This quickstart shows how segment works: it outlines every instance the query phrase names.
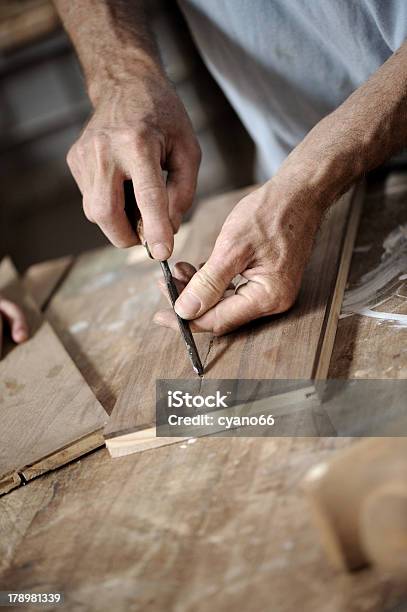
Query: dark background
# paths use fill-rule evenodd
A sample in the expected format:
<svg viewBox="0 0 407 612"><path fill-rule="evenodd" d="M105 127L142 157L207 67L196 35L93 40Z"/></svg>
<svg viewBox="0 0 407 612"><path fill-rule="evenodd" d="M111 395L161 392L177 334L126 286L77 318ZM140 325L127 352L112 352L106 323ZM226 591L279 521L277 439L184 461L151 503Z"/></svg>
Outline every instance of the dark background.
<svg viewBox="0 0 407 612"><path fill-rule="evenodd" d="M74 51L49 0L0 0L0 257L9 253L21 272L32 263L68 254L73 254L105 244L105 240L98 228L87 221L82 212L81 198L65 161L67 151L79 134L90 113L90 106L80 68ZM149 0L153 25L167 71L188 111L202 147L203 155L196 200L252 182L253 147L249 138L230 106L202 63L174 0Z"/></svg>

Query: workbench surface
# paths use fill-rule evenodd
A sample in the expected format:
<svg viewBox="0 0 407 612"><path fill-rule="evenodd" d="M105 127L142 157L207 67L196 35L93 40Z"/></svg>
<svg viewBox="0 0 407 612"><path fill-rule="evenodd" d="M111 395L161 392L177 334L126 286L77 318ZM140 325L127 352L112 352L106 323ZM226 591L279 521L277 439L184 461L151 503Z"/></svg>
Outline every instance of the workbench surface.
<svg viewBox="0 0 407 612"><path fill-rule="evenodd" d="M308 468L353 442L343 438L208 438L170 446L112 460L104 448L9 493L0 499L0 590L64 591L66 610L183 610L306 611L318 612L391 610L403 597L402 590L370 569L348 576L333 569L326 560L301 489L301 481ZM93 391L110 414L131 362L131 338L126 338L125 330L114 324L116 307L125 300L116 287L113 272L127 262L125 275L131 276L133 270L129 252L110 249L80 257L47 308L48 317ZM397 329L363 317L353 316L340 320L330 372L331 377L407 377L407 353L399 348L406 341L407 329ZM371 268L380 256L384 237L399 224L407 222L407 175L395 174L370 185L349 278L354 280ZM91 269L95 282L82 293L81 303L72 300ZM90 325L87 317L96 294L101 309Z"/></svg>

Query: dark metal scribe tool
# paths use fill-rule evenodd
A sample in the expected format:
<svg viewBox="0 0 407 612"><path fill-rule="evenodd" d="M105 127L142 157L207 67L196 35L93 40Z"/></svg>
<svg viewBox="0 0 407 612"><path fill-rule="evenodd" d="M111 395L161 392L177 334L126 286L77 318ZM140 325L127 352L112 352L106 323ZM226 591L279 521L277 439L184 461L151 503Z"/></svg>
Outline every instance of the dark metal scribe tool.
<svg viewBox="0 0 407 612"><path fill-rule="evenodd" d="M174 310L182 336L183 337L192 366L195 373L202 377L204 372L201 360L188 322L180 317ZM160 262L170 299L173 307L179 295L178 291L167 260L161 261ZM149 250L147 242L143 242L149 256L149 257L153 258Z"/></svg>
<svg viewBox="0 0 407 612"><path fill-rule="evenodd" d="M125 211L131 225L134 230L138 235L140 239L147 251L149 257L153 259L144 236L141 215L134 194L133 185L130 180L125 180L124 185ZM203 376L203 366L188 322L180 317L175 313L182 336L186 345L187 351L194 370L199 376ZM170 299L173 307L179 295L167 260L160 262Z"/></svg>

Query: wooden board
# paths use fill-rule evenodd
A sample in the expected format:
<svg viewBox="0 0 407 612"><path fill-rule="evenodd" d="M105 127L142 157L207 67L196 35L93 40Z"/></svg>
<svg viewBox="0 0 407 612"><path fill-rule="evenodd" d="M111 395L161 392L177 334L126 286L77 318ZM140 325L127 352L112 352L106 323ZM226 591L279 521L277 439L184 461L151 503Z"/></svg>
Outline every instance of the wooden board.
<svg viewBox="0 0 407 612"><path fill-rule="evenodd" d="M32 297L38 309L42 310L46 307L47 303L67 275L74 261L73 256L66 256L61 258L32 265L25 273L23 279L23 285L28 294Z"/></svg>
<svg viewBox="0 0 407 612"><path fill-rule="evenodd" d="M331 209L323 224L295 306L287 314L263 319L219 339L208 334L195 336L205 370L203 382L195 377L197 392L202 390L206 380L217 379L302 379L306 381L316 378L324 378L328 370L340 307L348 271L363 198L363 188L345 194ZM105 431L106 444L113 457L179 441L179 438L156 437L155 422L155 380L160 379L194 379L181 337L170 330L150 327L151 311L141 303L138 312L133 361L128 380L119 397ZM242 196L240 191L208 201L203 204L193 220L187 244L180 257L195 264L207 258L227 214ZM293 394L292 404L305 399L312 386L311 381L302 392ZM153 282L147 272L139 281L142 292Z"/></svg>
<svg viewBox="0 0 407 612"><path fill-rule="evenodd" d="M329 565L312 522L309 506L301 491L301 480L311 467L334 456L337 451L353 442L344 438L252 438L216 439L202 438L191 444L173 445L112 461L104 448L58 470L53 471L0 498L0 582L3 589L65 591L65 609L104 610L189 610L226 612L236 610L291 612L299 608L305 612L324 610L343 612L402 610L406 607L406 587L394 585L371 569L346 576ZM127 379L126 361L132 350L126 327L112 326L136 283L138 265L125 265L131 252L108 249L81 256L51 304L53 318L65 329L64 340L95 391L111 406ZM364 207L358 245L376 239L370 228L384 222L390 209L406 209L403 201L379 194ZM363 329L343 336L341 319L333 355L340 355L340 374L344 363L352 368L352 345L361 356L363 346L369 346L372 331ZM116 275L93 296L82 292L95 276L93 269L101 276L113 271ZM382 372L382 353L370 354L370 371ZM70 327L86 319L91 325L77 333L68 332ZM374 332L380 339L385 327L377 325ZM352 276L358 267L358 254L352 262ZM389 342L388 330L382 341ZM365 221L375 218L374 225Z"/></svg>
<svg viewBox="0 0 407 612"><path fill-rule="evenodd" d="M107 415L82 378L52 329L49 323L43 320L31 298L25 293L10 261L6 259L0 264L0 290L2 294L20 304L26 312L30 329L30 340L16 347L9 342L4 346L4 355L0 365L0 494L42 473L47 469L53 469L104 443L100 432L107 420Z"/></svg>
<svg viewBox="0 0 407 612"><path fill-rule="evenodd" d="M300 492L301 481L310 466L333 457L334 451L351 443L345 439L213 439L206 438L189 445L174 445L112 461L105 449L33 482L0 500L0 580L3 589L51 592L64 591L66 609L95 611L164 610L228 612L232 610L291 612L300 608L305 612L326 611L345 612L392 610L397 602L397 589L371 570L345 576L329 566L310 517L307 501Z"/></svg>
<svg viewBox="0 0 407 612"><path fill-rule="evenodd" d="M384 379L407 379L407 327L401 327L381 320L358 315L354 315L345 318L341 318L338 325L338 333L329 373L329 378ZM376 268L381 261L384 253L383 244L387 237L398 228L407 226L407 172L390 173L384 180L372 183L366 197L365 212L361 221L359 236L355 245L349 282L350 288L356 286L362 277ZM404 285L404 299L394 297L382 305L379 309L401 313L407 313L407 284ZM389 297L394 292L390 290Z"/></svg>

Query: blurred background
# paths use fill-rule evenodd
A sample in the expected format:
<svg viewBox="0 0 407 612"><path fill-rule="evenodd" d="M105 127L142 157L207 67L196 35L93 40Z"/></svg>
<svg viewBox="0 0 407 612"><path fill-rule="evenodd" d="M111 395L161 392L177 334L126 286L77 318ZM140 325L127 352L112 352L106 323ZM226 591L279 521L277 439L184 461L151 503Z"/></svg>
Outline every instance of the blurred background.
<svg viewBox="0 0 407 612"><path fill-rule="evenodd" d="M107 243L99 229L87 221L82 212L81 197L65 161L68 150L79 134L91 110L79 64L74 51L60 24L57 14L49 0L0 0L0 257L9 253L20 272L33 263L68 254L75 254ZM153 25L166 69L187 109L200 142L203 154L196 200L253 182L253 144L220 90L207 71L194 46L192 39L174 0L149 0Z"/></svg>

